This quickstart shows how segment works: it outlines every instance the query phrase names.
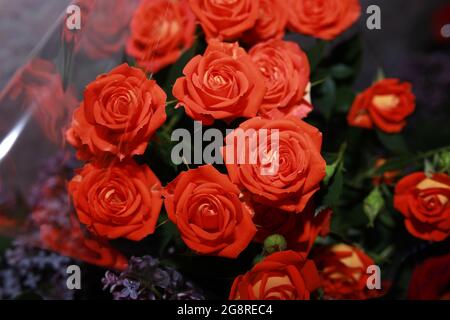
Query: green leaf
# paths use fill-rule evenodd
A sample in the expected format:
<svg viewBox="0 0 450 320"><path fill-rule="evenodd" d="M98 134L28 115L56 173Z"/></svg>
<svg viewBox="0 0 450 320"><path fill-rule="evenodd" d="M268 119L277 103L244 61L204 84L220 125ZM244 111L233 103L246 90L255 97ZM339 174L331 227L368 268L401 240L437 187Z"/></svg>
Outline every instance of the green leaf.
<svg viewBox="0 0 450 320"><path fill-rule="evenodd" d="M337 169L337 170L325 196L324 195L323 205L328 206L332 208L335 208L338 204L343 190L344 182L343 165L342 161Z"/></svg>
<svg viewBox="0 0 450 320"><path fill-rule="evenodd" d="M336 85L334 81L331 77L328 77L320 87L320 97L317 101L318 108L324 116L326 120L329 120L332 114L335 105L336 99Z"/></svg>
<svg viewBox="0 0 450 320"><path fill-rule="evenodd" d="M379 130L376 130L378 138L384 147L394 154L403 154L408 153L408 148L404 139L402 135L398 134L388 134Z"/></svg>
<svg viewBox="0 0 450 320"><path fill-rule="evenodd" d="M365 213L369 220L369 226L372 227L374 226L374 222L376 218L385 204L385 202L382 193L379 188L374 188L371 193L365 198L363 207Z"/></svg>
<svg viewBox="0 0 450 320"><path fill-rule="evenodd" d="M426 176L431 178L436 171L435 166L432 161L428 160L430 159L425 159L424 162L424 171Z"/></svg>
<svg viewBox="0 0 450 320"><path fill-rule="evenodd" d="M326 165L326 175L323 181L325 185L328 185L331 179L335 174L338 163L336 162L335 162L330 165Z"/></svg>
<svg viewBox="0 0 450 320"><path fill-rule="evenodd" d="M344 64L341 63L336 65L331 68L331 75L336 79L345 79L351 76L354 72L352 68Z"/></svg>

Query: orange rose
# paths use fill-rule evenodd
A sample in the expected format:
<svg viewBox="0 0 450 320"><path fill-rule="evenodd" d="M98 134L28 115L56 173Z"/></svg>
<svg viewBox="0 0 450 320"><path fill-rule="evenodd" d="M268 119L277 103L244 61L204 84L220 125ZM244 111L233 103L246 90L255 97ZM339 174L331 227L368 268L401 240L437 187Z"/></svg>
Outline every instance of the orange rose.
<svg viewBox="0 0 450 320"><path fill-rule="evenodd" d="M358 0L288 0L290 11L288 26L294 31L302 34L309 35L326 40L332 40L346 30L357 21L361 13L361 7Z"/></svg>
<svg viewBox="0 0 450 320"><path fill-rule="evenodd" d="M165 110L166 94L154 81L148 80L142 70L122 64L107 74L101 75L86 87L82 104L75 110L71 127L66 134L67 140L78 149L77 157L84 160L116 156L121 160L125 158L144 153L150 139L155 132L164 122L166 118Z"/></svg>
<svg viewBox="0 0 450 320"><path fill-rule="evenodd" d="M131 34L126 47L127 54L136 59L138 65L147 71L156 72L173 63L178 60L184 50L189 49L193 44L195 33L195 24L196 20L186 0L144 0L137 9L131 23Z"/></svg>
<svg viewBox="0 0 450 320"><path fill-rule="evenodd" d="M349 125L365 128L372 128L375 126L388 133L396 133L401 131L406 124L405 118L414 112L415 108L415 97L411 91L411 84L406 82L402 83L397 79L384 79L376 83L357 96L352 106L347 118Z"/></svg>
<svg viewBox="0 0 450 320"><path fill-rule="evenodd" d="M240 130L236 130L226 138L226 144L222 151L230 178L236 184L256 202L291 212L301 212L315 192L319 190L319 184L325 176L325 170L326 164L320 153L322 140L322 135L319 130L303 121L293 117L275 120L268 120L257 117L246 121L239 126ZM254 131L256 137L264 131L267 135L267 141L257 141L246 134L245 141L236 143L236 138L241 141L240 132L248 133ZM253 162L240 161L231 157L242 156L249 157L256 153L264 155ZM278 145L276 149L270 146L274 130L278 130ZM243 144L242 150L238 149ZM278 167L273 165L278 162ZM267 168L269 163L272 168Z"/></svg>
<svg viewBox="0 0 450 320"><path fill-rule="evenodd" d="M252 28L255 24L259 16L260 1L250 0L218 0L189 0L192 10L199 20L208 39L215 38L222 41L225 40L235 40L241 36L246 31Z"/></svg>
<svg viewBox="0 0 450 320"><path fill-rule="evenodd" d="M153 232L162 206L161 185L158 179L147 166L140 166L131 161L118 164L112 164L107 167L101 167L95 164L87 164L82 168L69 184L69 190L80 222L86 225L91 232L101 237L112 239L123 237L137 242Z"/></svg>
<svg viewBox="0 0 450 320"><path fill-rule="evenodd" d="M73 219L71 228L61 228L54 225L46 224L40 226L40 239L44 248L75 259L91 264L105 268L111 268L119 270L123 270L127 268L128 263L126 257L116 250L106 241L92 235L86 236L80 228L79 222Z"/></svg>
<svg viewBox="0 0 450 320"><path fill-rule="evenodd" d="M39 58L33 58L21 69L18 77L14 79L10 97L29 110L33 110L33 116L49 140L56 143L60 143L63 137L63 133L60 129L65 126L69 120L75 107L79 104L76 97L77 93L72 85L64 90L63 81L57 68L51 61Z"/></svg>
<svg viewBox="0 0 450 320"><path fill-rule="evenodd" d="M66 41L74 46L76 51L82 49L87 56L93 59L111 58L112 55L120 53L124 46L129 33L128 27L135 5L128 0L116 0L113 2L109 0L79 0L73 3L81 8L81 30L76 29L72 30L66 27L66 23L63 24L63 37Z"/></svg>
<svg viewBox="0 0 450 320"><path fill-rule="evenodd" d="M232 184L227 176L220 173L209 164L180 174L177 178L168 185L165 190L165 206L170 219L176 224L186 245L195 251L202 254L215 255L230 258L236 258L248 245L256 233L256 229L251 219L252 211L241 202L239 190Z"/></svg>
<svg viewBox="0 0 450 320"><path fill-rule="evenodd" d="M387 171L382 174L382 175L374 177L371 182L376 186L377 186L383 183L388 185L392 185L400 174L400 170L397 170L393 171ZM380 168L386 163L386 159L382 158L380 158L376 160L375 167L376 169Z"/></svg>
<svg viewBox="0 0 450 320"><path fill-rule="evenodd" d="M260 0L259 16L254 27L243 35L243 39L248 43L256 43L274 38L278 39L282 39L285 33L285 29L288 19L288 8L286 0Z"/></svg>
<svg viewBox="0 0 450 320"><path fill-rule="evenodd" d="M286 115L293 115L302 118L308 114L312 109L309 104L304 102L304 98L310 75L310 68L308 59L306 55L296 43L287 41L277 40L271 40L254 46L249 52L250 56L265 78L267 90L259 110L259 114L265 117L273 119L282 117Z"/></svg>
<svg viewBox="0 0 450 320"><path fill-rule="evenodd" d="M203 121L204 124L212 124L216 118L230 121L239 117L251 117L255 116L266 91L263 76L252 62L250 56L237 43L231 44L211 41L204 55L194 57L186 66L183 71L184 77L177 79L173 89L173 95L179 100L179 104L183 106L187 114L195 120Z"/></svg>
<svg viewBox="0 0 450 320"><path fill-rule="evenodd" d="M319 288L320 284L319 276L313 261L307 260L305 255L291 251L281 251L273 254L267 257L261 262L255 265L252 270L243 275L237 277L234 281L229 297L230 300L309 300L312 292Z"/></svg>
<svg viewBox="0 0 450 320"><path fill-rule="evenodd" d="M325 299L341 299L362 300L370 298L374 298L381 295L385 291L379 290L369 290L367 287L367 280L369 276L367 269L369 266L374 265L374 261L362 251L360 249L344 244L339 244L331 246L325 247L318 250L313 258L321 275Z"/></svg>
<svg viewBox="0 0 450 320"><path fill-rule="evenodd" d="M254 205L255 213L253 220L258 230L254 240L261 243L269 236L275 234L279 234L285 237L289 249L308 254L312 247L318 235L325 236L329 233L330 222L332 211L327 209L315 216L315 211L313 205L308 205L306 209L301 213L295 214L272 208L266 206Z"/></svg>
<svg viewBox="0 0 450 320"><path fill-rule="evenodd" d="M405 218L405 225L408 231L414 236L425 240L436 241L441 241L446 239L450 233L450 179L448 175L444 174L435 174L431 177L427 177L423 172L418 172L409 175L400 180L395 187L394 204L395 208L403 214Z"/></svg>

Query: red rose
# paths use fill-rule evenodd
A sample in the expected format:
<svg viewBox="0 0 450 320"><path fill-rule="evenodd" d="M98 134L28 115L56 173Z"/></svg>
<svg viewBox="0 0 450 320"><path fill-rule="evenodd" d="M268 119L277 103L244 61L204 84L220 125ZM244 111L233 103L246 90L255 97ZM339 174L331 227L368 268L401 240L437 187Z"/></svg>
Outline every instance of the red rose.
<svg viewBox="0 0 450 320"><path fill-rule="evenodd" d="M73 111L78 104L75 87L70 86L64 90L62 79L56 66L50 61L39 58L34 58L27 63L20 71L19 75L13 82L11 93L11 98L23 106L33 111L33 116L43 131L47 138L53 142L57 143L61 142L63 135L61 128L67 125Z"/></svg>
<svg viewBox="0 0 450 320"><path fill-rule="evenodd" d="M307 123L294 117L275 120L268 120L257 117L243 123L226 138L226 144L222 151L230 178L236 184L256 202L291 212L301 212L315 192L319 190L319 184L325 176L325 170L326 164L320 153L322 140L322 135L320 131ZM259 141L255 137L261 137L267 134L267 141ZM249 162L254 154L263 155L257 157L257 161ZM278 140L276 146L272 146L273 140ZM245 157L244 161L235 158ZM278 130L278 139L273 139L277 134ZM255 135L248 135L254 131Z"/></svg>
<svg viewBox="0 0 450 320"><path fill-rule="evenodd" d="M308 35L327 40L331 40L335 38L350 27L350 26L357 21L361 13L361 7L358 0L288 0L289 6L289 27L294 31L303 34Z"/></svg>
<svg viewBox="0 0 450 320"><path fill-rule="evenodd" d="M185 243L193 250L202 254L215 255L230 258L236 258L248 245L256 233L256 229L251 218L252 212L240 199L240 192L230 181L226 175L220 173L210 165L207 165L181 173L178 177L167 186L164 192L166 209L170 218L177 226Z"/></svg>
<svg viewBox="0 0 450 320"><path fill-rule="evenodd" d="M187 114L195 120L203 121L204 124L212 124L216 118L230 121L239 117L252 117L256 115L266 90L263 76L252 62L250 56L237 43L231 44L211 41L204 55L194 57L186 66L183 71L184 77L177 79L173 89L173 95L179 100L179 104L183 106Z"/></svg>
<svg viewBox="0 0 450 320"><path fill-rule="evenodd" d="M72 258L78 260L104 268L110 268L120 270L126 269L128 264L126 257L116 250L104 240L92 235L86 236L80 228L79 222L74 220L70 228L61 228L54 225L46 224L40 226L39 232L41 241L44 248Z"/></svg>
<svg viewBox="0 0 450 320"><path fill-rule="evenodd" d="M165 110L166 94L154 81L148 80L142 70L122 64L107 74L101 75L87 86L84 93L84 102L75 110L71 128L67 131L66 136L69 142L78 149L77 157L84 160L116 156L121 160L125 158L144 153L150 139L155 132L164 122L166 118Z"/></svg>
<svg viewBox="0 0 450 320"><path fill-rule="evenodd" d="M76 51L82 49L89 58L96 59L109 58L113 55L119 53L124 48L129 32L128 27L135 5L132 1L126 0L117 0L113 1L107 0L80 0L73 3L81 8L81 29L70 30L64 22L64 26L63 36L66 41L74 44Z"/></svg>
<svg viewBox="0 0 450 320"><path fill-rule="evenodd" d="M313 261L307 260L305 255L291 251L281 251L273 254L267 257L261 262L255 265L252 270L243 275L237 277L234 281L229 297L230 300L309 300L312 292L319 288L320 282L318 273Z"/></svg>
<svg viewBox="0 0 450 320"><path fill-rule="evenodd" d="M78 216L81 223L85 224L90 231L98 236L113 239L121 237L137 241L154 232L162 204L162 193L160 181L147 166L140 166L131 161L118 164L112 164L107 167L101 167L94 164L87 164L82 168L69 184L69 190Z"/></svg>
<svg viewBox="0 0 450 320"><path fill-rule="evenodd" d="M243 39L248 43L255 43L275 38L278 39L282 39L285 33L285 29L288 19L288 8L286 0L260 0L259 16L253 28L248 31L243 35Z"/></svg>
<svg viewBox="0 0 450 320"><path fill-rule="evenodd" d="M410 282L408 292L408 299L417 300L450 300L450 253L442 256L434 257L428 259L414 269Z"/></svg>
<svg viewBox="0 0 450 320"><path fill-rule="evenodd" d="M222 41L225 40L235 40L241 36L246 31L252 28L255 24L260 14L259 7L260 1L250 0L223 1L211 0L189 0L192 10L199 20L208 39L215 38Z"/></svg>
<svg viewBox="0 0 450 320"><path fill-rule="evenodd" d="M385 292L382 290L369 290L367 286L367 282L369 275L367 272L368 267L376 263L360 249L344 244L335 245L321 248L314 254L313 258L321 275L323 289L325 299L342 299L361 300L378 297Z"/></svg>
<svg viewBox="0 0 450 320"><path fill-rule="evenodd" d="M394 170L396 171L387 171L382 174L382 175L374 177L371 182L376 186L377 186L383 183L389 185L393 185L395 181L399 176L401 172L398 170ZM380 168L386 163L386 159L382 158L380 158L376 160L375 165L375 169L379 169Z"/></svg>
<svg viewBox="0 0 450 320"><path fill-rule="evenodd" d="M450 233L450 179L448 175L444 174L435 174L431 177L427 177L423 172L418 172L409 175L400 180L395 187L394 204L395 208L403 214L405 218L405 225L408 231L414 236L425 240L436 241L441 241L446 239Z"/></svg>
<svg viewBox="0 0 450 320"><path fill-rule="evenodd" d="M154 73L177 61L181 55L183 51L189 49L193 44L195 33L195 24L196 20L186 0L144 0L137 9L131 22L131 34L126 47L127 54L136 59L138 65L146 70Z"/></svg>
<svg viewBox="0 0 450 320"><path fill-rule="evenodd" d="M255 241L262 243L269 236L275 234L279 234L285 237L289 249L308 254L312 247L318 235L326 236L329 231L332 211L327 209L319 213L316 217L313 205L308 205L303 212L296 214L265 206L254 205L255 213L253 221L257 227L258 231L255 237Z"/></svg>
<svg viewBox="0 0 450 320"><path fill-rule="evenodd" d="M378 82L358 95L355 100L347 117L349 125L365 128L372 128L375 126L388 133L396 133L401 131L406 124L406 118L414 112L415 108L415 97L411 91L411 84L406 82L402 83L397 79L385 79Z"/></svg>
<svg viewBox="0 0 450 320"><path fill-rule="evenodd" d="M282 117L286 115L302 116L307 114L313 109L303 101L309 81L310 73L310 68L307 56L297 44L293 42L278 40L271 40L254 46L249 52L250 56L265 78L267 90L259 110L259 114L265 117L273 119Z"/></svg>

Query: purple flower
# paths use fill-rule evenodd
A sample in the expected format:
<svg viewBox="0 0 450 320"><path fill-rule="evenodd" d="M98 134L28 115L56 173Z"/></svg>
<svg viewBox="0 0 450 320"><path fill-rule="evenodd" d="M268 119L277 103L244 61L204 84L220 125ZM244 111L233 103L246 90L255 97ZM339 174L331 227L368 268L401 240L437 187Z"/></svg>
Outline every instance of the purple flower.
<svg viewBox="0 0 450 320"><path fill-rule="evenodd" d="M106 272L102 282L104 286L102 290L109 290L114 299L120 300L124 299L131 300L203 300L204 296L200 292L193 284L185 280L179 272L172 268L164 266L156 259L150 256L145 256L141 257L132 257L127 269L118 275L109 271Z"/></svg>

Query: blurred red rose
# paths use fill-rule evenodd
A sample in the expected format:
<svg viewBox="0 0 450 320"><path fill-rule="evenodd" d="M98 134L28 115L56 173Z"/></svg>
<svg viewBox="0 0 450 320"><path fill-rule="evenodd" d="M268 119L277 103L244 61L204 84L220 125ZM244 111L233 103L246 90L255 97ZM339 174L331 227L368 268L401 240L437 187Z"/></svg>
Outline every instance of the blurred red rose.
<svg viewBox="0 0 450 320"><path fill-rule="evenodd" d="M112 268L118 270L125 270L128 264L126 257L109 245L108 242L92 235L85 235L81 229L78 221L72 218L72 226L69 228L62 228L49 224L40 225L40 239L44 248L75 259L104 268Z"/></svg>
<svg viewBox="0 0 450 320"><path fill-rule="evenodd" d="M63 37L65 41L74 47L75 51L83 50L88 57L95 59L109 58L115 54L121 54L121 49L125 48L125 43L129 33L128 26L132 16L136 1L124 0L117 0L113 1L107 0L79 0L73 3L81 8L81 29L76 29L72 30L68 29L65 22L63 25ZM72 16L67 15L66 19Z"/></svg>
<svg viewBox="0 0 450 320"><path fill-rule="evenodd" d="M289 27L294 31L302 34L309 35L326 40L332 40L349 28L357 21L361 13L361 7L358 0L288 0L289 8Z"/></svg>
<svg viewBox="0 0 450 320"><path fill-rule="evenodd" d="M251 218L252 212L239 198L240 194L236 186L232 184L227 176L218 172L212 165L207 165L181 173L178 177L167 186L164 193L166 209L170 219L176 224L186 245L195 251L202 254L215 255L230 258L236 258L248 245L256 233L256 229Z"/></svg>
<svg viewBox="0 0 450 320"><path fill-rule="evenodd" d="M361 300L378 297L384 294L385 290L383 288L379 290L369 290L367 286L367 282L369 275L367 272L368 267L376 263L360 249L344 244L338 244L331 246L323 247L319 249L314 253L313 258L321 276L325 299L342 299Z"/></svg>
<svg viewBox="0 0 450 320"><path fill-rule="evenodd" d="M66 134L67 140L78 149L77 156L84 160L117 157L121 160L125 158L144 153L150 139L158 128L163 124L166 118L165 110L166 94L153 80L148 80L142 70L123 64L106 74L101 75L87 86L84 93L84 100L74 113L72 124Z"/></svg>
<svg viewBox="0 0 450 320"><path fill-rule="evenodd" d="M265 78L267 90L259 110L260 115L271 119L280 118L286 115L291 115L303 118L312 110L312 106L304 101L309 80L310 74L310 68L307 56L297 44L293 42L278 40L270 40L266 42L258 44L249 51L250 56Z"/></svg>
<svg viewBox="0 0 450 320"><path fill-rule="evenodd" d="M153 233L163 203L161 185L158 179L147 166L140 166L131 161L118 164L110 164L105 167L94 164L86 164L69 183L69 190L80 222L86 225L89 230L96 235L110 239L123 238L138 241Z"/></svg>
<svg viewBox="0 0 450 320"><path fill-rule="evenodd" d="M255 202L291 212L301 212L315 192L319 190L320 183L325 176L325 170L326 164L321 155L322 134L318 129L294 117L288 117L276 120L268 120L257 117L244 122L226 138L226 144L222 151L230 178L245 193ZM265 132L268 141L258 141L249 135L252 131L259 137ZM240 160L235 158L245 156L245 160L249 160L255 154L263 155L253 162ZM275 140L276 146L272 146L272 139ZM246 135L243 139L241 132Z"/></svg>
<svg viewBox="0 0 450 320"><path fill-rule="evenodd" d="M282 235L286 239L288 249L308 254L318 236L325 236L329 233L332 210L327 208L315 215L314 205L309 204L303 212L295 214L266 206L254 205L255 214L253 219L258 231L255 237L255 241L263 243L266 238L271 235L276 234Z"/></svg>
<svg viewBox="0 0 450 320"><path fill-rule="evenodd" d="M173 94L179 101L179 105L183 106L187 114L192 118L208 125L213 123L215 119L222 119L228 121L241 117L249 118L255 116L266 91L264 79L259 70L253 63L249 55L236 43L232 44L215 41L211 41L204 55L194 57L185 67L183 71L184 77L177 79L173 89Z"/></svg>
<svg viewBox="0 0 450 320"><path fill-rule="evenodd" d="M417 300L450 300L450 254L429 258L415 268L409 284L408 295L408 299Z"/></svg>
<svg viewBox="0 0 450 320"><path fill-rule="evenodd" d="M177 61L183 51L189 49L192 45L194 40L196 19L191 11L187 0L144 0L136 10L131 23L131 34L128 40L126 48L127 54L136 59L137 64L145 70L151 72L155 73L167 66Z"/></svg>
<svg viewBox="0 0 450 320"><path fill-rule="evenodd" d="M230 300L309 300L312 292L319 288L320 284L320 279L316 268L313 261L307 260L304 254L291 251L283 251L272 254L254 266L250 271L243 275L238 276L234 281L229 297Z"/></svg>
<svg viewBox="0 0 450 320"><path fill-rule="evenodd" d="M17 78L14 78L11 93L11 98L19 102L24 107L31 112L46 136L51 141L57 143L61 142L64 135L62 129L66 125L78 103L76 96L76 90L71 86L64 90L62 79L55 65L50 61L39 58L32 58L20 71Z"/></svg>
<svg viewBox="0 0 450 320"><path fill-rule="evenodd" d="M260 11L260 1L250 0L239 0L231 1L227 0L223 1L211 0L189 0L189 2L193 11L199 20L202 27L206 35L207 39L217 39L221 41L228 40L236 40L241 37L242 34L253 27L259 17Z"/></svg>
<svg viewBox="0 0 450 320"><path fill-rule="evenodd" d="M402 171L396 170L392 170L394 171L387 171L382 174L382 175L374 177L372 181L372 183L376 186L377 186L383 183L388 185L392 185L399 176L401 172ZM375 163L375 169L379 169L380 168L386 163L386 159L382 158L378 158Z"/></svg>
<svg viewBox="0 0 450 320"><path fill-rule="evenodd" d="M411 90L411 84L407 82L402 83L397 79L385 79L378 82L358 95L355 100L347 117L349 125L364 128L372 128L375 126L381 130L388 133L397 133L401 131L406 124L406 118L414 112L415 108L415 97Z"/></svg>
<svg viewBox="0 0 450 320"><path fill-rule="evenodd" d="M288 6L286 0L260 0L259 15L253 28L243 34L243 38L245 42L252 44L271 39L279 39L283 38L288 19Z"/></svg>
<svg viewBox="0 0 450 320"><path fill-rule="evenodd" d="M444 174L435 174L431 177L427 177L424 172L418 172L409 175L400 180L395 187L394 204L395 208L403 214L405 218L405 225L408 231L414 236L425 240L436 241L441 241L446 239L450 233L450 179L448 175Z"/></svg>

